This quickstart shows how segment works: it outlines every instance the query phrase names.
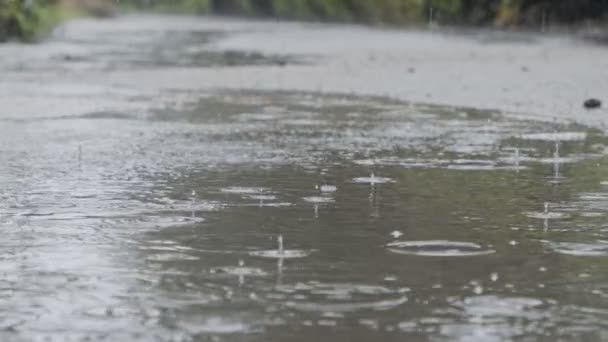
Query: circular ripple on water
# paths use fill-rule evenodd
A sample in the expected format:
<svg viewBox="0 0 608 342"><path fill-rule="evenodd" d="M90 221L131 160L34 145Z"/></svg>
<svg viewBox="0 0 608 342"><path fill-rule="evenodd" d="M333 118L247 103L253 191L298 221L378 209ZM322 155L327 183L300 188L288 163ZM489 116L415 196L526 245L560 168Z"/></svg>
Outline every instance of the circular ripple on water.
<svg viewBox="0 0 608 342"><path fill-rule="evenodd" d="M265 258L276 259L288 259L303 258L308 256L315 251L309 250L299 250L293 249L291 250L285 250L281 251L277 250L271 250L253 251L248 254L255 257Z"/></svg>
<svg viewBox="0 0 608 342"><path fill-rule="evenodd" d="M537 162L544 164L560 164L575 163L580 162L582 158L580 156L577 156L573 157L560 157L554 158L556 157L545 158L541 158L537 159Z"/></svg>
<svg viewBox="0 0 608 342"><path fill-rule="evenodd" d="M566 213L556 212L524 212L524 215L530 218L537 219L546 220L565 219L570 217L570 215Z"/></svg>
<svg viewBox="0 0 608 342"><path fill-rule="evenodd" d="M553 250L558 253L563 254L575 256L608 256L608 241L599 240L591 243L560 242L555 242L545 241L549 248Z"/></svg>
<svg viewBox="0 0 608 342"><path fill-rule="evenodd" d="M248 267L243 265L237 266L228 266L212 268L210 271L211 274L220 274L239 276L266 276L269 274L263 270L259 268L252 267Z"/></svg>
<svg viewBox="0 0 608 342"><path fill-rule="evenodd" d="M265 188L253 187L238 187L234 186L236 187L228 187L220 189L221 192L231 194L252 195L265 193L269 190Z"/></svg>
<svg viewBox="0 0 608 342"><path fill-rule="evenodd" d="M148 216L116 218L104 218L100 220L103 225L118 226L122 226L132 228L144 229L161 228L174 227L188 225L194 225L205 221L205 219L200 217L178 216L156 216L146 215Z"/></svg>
<svg viewBox="0 0 608 342"><path fill-rule="evenodd" d="M408 299L406 294L410 290L407 288L390 288L382 286L354 284L346 283L324 283L312 281L304 283L298 283L294 285L281 285L276 287L277 297L286 299L285 306L299 311L329 313L334 313L353 312L363 310L373 310L377 311L388 310L406 303Z"/></svg>
<svg viewBox="0 0 608 342"><path fill-rule="evenodd" d="M353 183L372 184L377 184L392 183L396 182L392 179L387 177L383 177L372 176L368 177L361 177L353 178L352 181Z"/></svg>
<svg viewBox="0 0 608 342"><path fill-rule="evenodd" d="M477 244L468 242L461 242L442 240L430 240L426 241L399 241L390 243L386 245L389 252L400 254L436 257L462 257L486 255L495 253L495 251L491 249L485 249L481 246Z"/></svg>
<svg viewBox="0 0 608 342"><path fill-rule="evenodd" d="M313 196L309 197L305 197L302 199L306 202L316 204L326 204L335 202L335 201L332 197L322 196Z"/></svg>
<svg viewBox="0 0 608 342"><path fill-rule="evenodd" d="M277 196L273 195L249 195L245 197L245 198L263 201L269 201L276 200L277 198Z"/></svg>
<svg viewBox="0 0 608 342"><path fill-rule="evenodd" d="M552 133L534 133L521 135L519 138L525 140L550 141L584 141L587 137L587 132L554 132Z"/></svg>
<svg viewBox="0 0 608 342"><path fill-rule="evenodd" d="M461 159L457 159L452 161L444 168L452 170L477 171L482 171L496 170L496 165L494 161L488 160L475 160Z"/></svg>

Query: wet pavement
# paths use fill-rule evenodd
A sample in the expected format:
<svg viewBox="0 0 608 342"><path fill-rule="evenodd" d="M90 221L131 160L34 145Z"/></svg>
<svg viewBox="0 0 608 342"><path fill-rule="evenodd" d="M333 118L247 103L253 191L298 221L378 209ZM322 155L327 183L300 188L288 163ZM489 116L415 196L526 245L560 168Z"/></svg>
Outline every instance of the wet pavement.
<svg viewBox="0 0 608 342"><path fill-rule="evenodd" d="M93 22L85 21L66 26L43 44L32 46L8 45L0 47L0 66L8 75L1 83L0 140L0 271L0 337L6 341L368 341L373 339L391 341L602 341L608 337L608 277L603 273L608 255L608 168L608 138L600 128L562 120L540 120L537 112L509 116L500 111L406 102L361 91L359 95L285 87L283 91L248 86L263 69L270 75L325 63L321 57L285 48L284 53L250 50L222 50L218 47L253 23L215 19L192 21L159 17ZM204 73L240 73L244 86L238 90L217 78L217 87L191 87L178 79L190 69L193 84ZM261 30L274 24L258 22ZM94 31L74 29L94 26Z"/></svg>

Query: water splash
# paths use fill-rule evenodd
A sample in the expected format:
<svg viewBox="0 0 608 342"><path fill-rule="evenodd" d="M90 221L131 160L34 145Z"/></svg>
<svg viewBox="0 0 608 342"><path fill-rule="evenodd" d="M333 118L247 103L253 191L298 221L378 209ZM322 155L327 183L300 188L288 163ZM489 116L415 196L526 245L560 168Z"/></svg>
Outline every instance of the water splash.
<svg viewBox="0 0 608 342"><path fill-rule="evenodd" d="M301 258L309 256L313 251L311 250L285 249L284 246L284 240L282 235L277 236L277 249L271 250L253 251L248 254L255 257L265 258L278 259L290 259Z"/></svg>
<svg viewBox="0 0 608 342"><path fill-rule="evenodd" d="M551 212L550 209L550 203L545 201L544 206L544 211L542 212L526 212L523 214L530 218L537 219L547 220L558 219L563 219L568 218L571 216L569 214L565 213L555 212Z"/></svg>
<svg viewBox="0 0 608 342"><path fill-rule="evenodd" d="M268 273L261 269L252 267L246 267L244 260L240 259L239 258L237 266L231 266L219 267L211 269L209 273L216 275L223 275L221 274L236 276L238 277L239 284L240 286L244 285L245 277L248 276L252 276L259 277L268 275Z"/></svg>
<svg viewBox="0 0 608 342"><path fill-rule="evenodd" d="M369 184L373 186L377 184L392 183L396 182L392 179L387 177L382 177L374 176L376 175L372 172L371 172L369 177L361 177L353 178L352 180L354 183Z"/></svg>

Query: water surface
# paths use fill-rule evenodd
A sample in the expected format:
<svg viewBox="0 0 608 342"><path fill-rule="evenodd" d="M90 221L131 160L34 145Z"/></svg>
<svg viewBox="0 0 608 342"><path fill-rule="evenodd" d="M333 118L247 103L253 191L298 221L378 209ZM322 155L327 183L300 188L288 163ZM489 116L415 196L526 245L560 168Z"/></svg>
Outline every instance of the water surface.
<svg viewBox="0 0 608 342"><path fill-rule="evenodd" d="M130 96L129 101L154 103L152 110L82 110L78 115L20 115L19 111L0 115L0 252L2 279L0 289L0 336L3 340L256 341L335 341L402 340L441 341L563 340L598 341L608 339L608 280L603 271L608 255L608 231L604 219L608 212L607 138L601 131L573 124L518 120L490 111L405 103L384 98L296 92L245 91L167 91L162 106L146 96ZM62 60L61 67L102 69L162 66L165 57L131 51L122 39L101 39L103 49L117 48L120 54L87 54L89 41L66 36L53 38L91 58L90 63L70 57ZM205 44L214 34L195 32L170 42L182 46ZM201 54L195 65L230 67L211 58ZM194 64L191 54L181 59L171 55L165 61ZM268 57L258 55L238 62L255 64ZM278 236L284 237L284 254L276 252ZM58 56L40 57L44 65ZM143 46L155 47L145 34Z"/></svg>

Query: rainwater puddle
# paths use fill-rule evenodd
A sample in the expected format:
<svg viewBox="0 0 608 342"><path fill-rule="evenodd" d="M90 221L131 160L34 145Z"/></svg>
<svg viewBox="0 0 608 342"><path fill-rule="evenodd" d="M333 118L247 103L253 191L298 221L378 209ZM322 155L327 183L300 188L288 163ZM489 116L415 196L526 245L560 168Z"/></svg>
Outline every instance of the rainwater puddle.
<svg viewBox="0 0 608 342"><path fill-rule="evenodd" d="M448 340L479 341L516 339L605 340L608 278L602 276L608 251L608 225L603 221L608 212L608 158L604 155L608 139L603 133L580 125L516 120L492 112L401 103L385 99L308 93L239 91L229 92L174 92L167 94L183 100L138 116L128 111L106 115L83 115L56 120L28 119L4 122L0 127L0 228L0 268L3 273L0 303L7 317L0 317L1 338L27 340L111 339L116 340L324 340L346 341L357 333L365 340ZM208 39L196 34L183 40Z"/></svg>

